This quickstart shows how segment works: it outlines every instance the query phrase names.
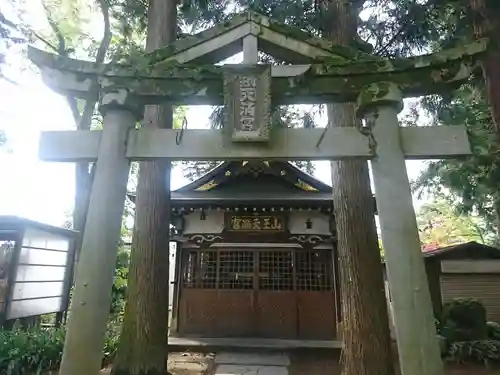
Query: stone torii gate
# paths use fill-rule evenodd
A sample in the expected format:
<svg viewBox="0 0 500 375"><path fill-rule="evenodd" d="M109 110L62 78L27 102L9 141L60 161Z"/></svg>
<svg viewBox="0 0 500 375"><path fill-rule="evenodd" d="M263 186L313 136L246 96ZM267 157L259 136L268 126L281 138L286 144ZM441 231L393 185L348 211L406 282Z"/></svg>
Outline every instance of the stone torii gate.
<svg viewBox="0 0 500 375"><path fill-rule="evenodd" d="M103 131L62 131L42 133L39 153L42 160L62 162L97 161L89 208L61 368L61 375L96 375L100 368L112 282L130 161L165 158L171 160L228 160L232 159L337 160L348 158L363 158L372 162L374 183L393 305L402 375L441 375L443 370L435 330L430 298L405 164L405 160L455 157L470 154L465 127L399 127L397 116L402 108L402 98L430 94L455 88L468 79L488 45L484 39L463 47L425 56L405 59L382 59L322 40L254 13L244 13L225 23L167 46L126 65L98 64L60 57L30 47L29 58L40 68L46 85L64 95L99 100L104 122ZM358 115L366 120L366 126L324 129L273 129L268 125L271 105L357 101ZM195 104L224 105L226 118L224 130L190 130L136 129L136 122L142 120L143 106L163 102L186 105ZM276 66L258 64L258 49L292 64ZM245 64L217 66L212 64L243 50Z"/></svg>

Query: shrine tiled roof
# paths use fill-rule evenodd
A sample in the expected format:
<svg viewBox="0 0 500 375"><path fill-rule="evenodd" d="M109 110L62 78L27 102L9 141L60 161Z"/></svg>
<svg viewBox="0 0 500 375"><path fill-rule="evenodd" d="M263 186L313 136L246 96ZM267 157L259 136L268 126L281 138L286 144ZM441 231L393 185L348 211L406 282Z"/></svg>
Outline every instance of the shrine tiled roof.
<svg viewBox="0 0 500 375"><path fill-rule="evenodd" d="M332 208L332 187L304 172L289 162L283 161L228 161L222 163L196 180L176 190L171 192L172 206L186 208L211 206L216 207L258 206L269 207Z"/></svg>
<svg viewBox="0 0 500 375"><path fill-rule="evenodd" d="M285 186L292 192L300 192L313 193L307 196L311 196L315 193L328 193L331 198L331 187L286 161L228 161L221 164L198 179L176 190L175 193L201 192L216 191L243 176L247 176L258 185L263 185L264 178L268 184L273 177L275 183L281 182Z"/></svg>
<svg viewBox="0 0 500 375"><path fill-rule="evenodd" d="M278 209L295 207L301 209L318 208L330 211L333 206L332 197L332 187L303 171L291 163L284 161L228 161L222 163L196 180L171 192L172 209L195 209L199 207L213 207L228 208L241 206L246 207L274 207ZM128 197L135 202L135 195L129 193ZM376 213L376 204L374 198L373 205Z"/></svg>

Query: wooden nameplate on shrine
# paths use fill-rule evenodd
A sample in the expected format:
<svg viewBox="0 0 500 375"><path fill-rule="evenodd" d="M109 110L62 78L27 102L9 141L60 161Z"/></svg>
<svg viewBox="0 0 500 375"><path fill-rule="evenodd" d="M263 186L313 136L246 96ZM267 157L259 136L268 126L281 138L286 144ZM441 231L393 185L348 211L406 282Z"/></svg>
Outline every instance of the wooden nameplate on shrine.
<svg viewBox="0 0 500 375"><path fill-rule="evenodd" d="M248 215L230 214L226 214L225 219L225 226L228 231L237 232L283 232L286 228L286 220L284 215L277 214L271 215Z"/></svg>

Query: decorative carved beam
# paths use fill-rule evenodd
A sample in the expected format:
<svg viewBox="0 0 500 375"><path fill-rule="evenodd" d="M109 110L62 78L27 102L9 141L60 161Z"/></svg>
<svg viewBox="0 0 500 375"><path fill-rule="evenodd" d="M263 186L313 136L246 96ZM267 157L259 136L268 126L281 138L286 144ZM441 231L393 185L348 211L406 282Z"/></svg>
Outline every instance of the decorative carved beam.
<svg viewBox="0 0 500 375"><path fill-rule="evenodd" d="M150 160L156 158L168 158L172 160L248 160L252 159L315 160L336 160L351 157L370 159L375 155L370 148L368 139L355 128L330 128L318 147L318 141L321 137L324 129L274 129L272 136L273 141L268 144L235 144L231 142L230 136L222 130L184 130L178 146L176 141L180 136L180 130L150 129L130 130L127 146L127 157L132 160ZM451 158L471 154L465 126L443 127L403 127L399 129L403 151L407 159ZM101 135L101 131L42 131L39 152L40 158L45 161L68 162L96 159Z"/></svg>
<svg viewBox="0 0 500 375"><path fill-rule="evenodd" d="M345 102L355 101L365 85L387 80L399 86L404 96L417 96L434 93L457 86L468 79L478 60L487 47L486 40L480 40L465 47L443 51L435 54L405 59L358 61L346 63L325 59L323 64L272 67L271 97L274 104ZM47 85L57 92L78 97L97 97L98 93L90 91L92 81L98 80L101 92L127 90L138 104L152 104L168 101L181 104L202 104L219 105L223 103L223 80L224 72L244 69L246 65L202 66L191 66L172 63L161 67L148 65L142 59L132 66L96 64L56 56L30 47L28 56L42 71L43 78Z"/></svg>

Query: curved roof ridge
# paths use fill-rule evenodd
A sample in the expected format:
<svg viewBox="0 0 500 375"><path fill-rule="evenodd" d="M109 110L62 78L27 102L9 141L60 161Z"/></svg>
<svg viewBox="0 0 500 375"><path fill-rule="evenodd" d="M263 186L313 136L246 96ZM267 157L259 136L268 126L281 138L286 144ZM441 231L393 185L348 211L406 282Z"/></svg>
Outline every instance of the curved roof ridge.
<svg viewBox="0 0 500 375"><path fill-rule="evenodd" d="M181 192L185 190L189 190L194 188L198 186L198 185L202 185L208 182L210 179L218 170L228 166L233 161L224 161L218 165L208 171L204 174L198 178L190 182L189 181L186 185L171 191Z"/></svg>
<svg viewBox="0 0 500 375"><path fill-rule="evenodd" d="M307 179L311 182L314 182L314 184L318 185L325 189L331 190L332 186L323 182L316 177L301 169L295 165L290 161L286 161L288 164L300 174L301 174Z"/></svg>
<svg viewBox="0 0 500 375"><path fill-rule="evenodd" d="M314 188L321 192L330 192L332 188L331 186L319 180L319 179L296 166L289 161L282 161L274 160L270 162L265 160L259 160L259 162L266 163L270 163L275 165L280 163L290 169L297 174L298 179L310 185ZM226 161L218 165L197 179L173 191L178 192L183 192L196 189L210 182L210 180L215 178L232 164L240 163L244 163L244 160L234 160L232 161Z"/></svg>

